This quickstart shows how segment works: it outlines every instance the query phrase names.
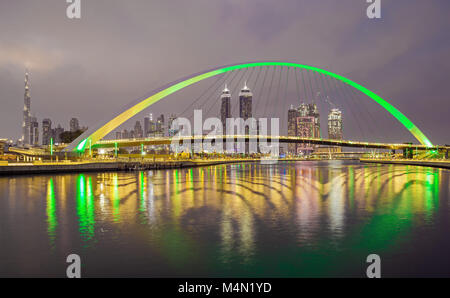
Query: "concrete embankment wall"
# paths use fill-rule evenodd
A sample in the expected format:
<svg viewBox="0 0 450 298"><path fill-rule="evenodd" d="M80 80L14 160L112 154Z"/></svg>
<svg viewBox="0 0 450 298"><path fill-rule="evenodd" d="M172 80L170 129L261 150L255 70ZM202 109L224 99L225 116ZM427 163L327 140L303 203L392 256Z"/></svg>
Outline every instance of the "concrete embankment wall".
<svg viewBox="0 0 450 298"><path fill-rule="evenodd" d="M389 160L367 159L360 159L361 162L366 163L372 163L389 164L408 165L421 166L432 167L450 169L450 161L430 161L408 160Z"/></svg>
<svg viewBox="0 0 450 298"><path fill-rule="evenodd" d="M94 172L113 171L136 170L147 170L168 169L192 167L216 165L221 164L234 163L248 161L253 161L251 160L223 160L219 161L167 161L145 162L135 161L137 162L92 162L70 163L57 163L35 164L24 164L4 165L0 165L0 175L6 176L10 175L31 174L65 173L78 172Z"/></svg>
<svg viewBox="0 0 450 298"><path fill-rule="evenodd" d="M119 170L123 167L121 163L113 162L115 163L78 163L56 164L24 165L16 165L0 166L0 175L30 174L53 173L76 172L103 171L112 171Z"/></svg>
<svg viewBox="0 0 450 298"><path fill-rule="evenodd" d="M131 170L153 170L164 169L185 168L235 163L248 162L261 162L261 159L233 159L231 160L209 160L161 161L128 161L106 162L75 162L67 163L61 162L49 163L0 165L0 175L6 176L10 175L37 174L65 173L88 172L120 171ZM279 161L298 161L301 159L283 159Z"/></svg>

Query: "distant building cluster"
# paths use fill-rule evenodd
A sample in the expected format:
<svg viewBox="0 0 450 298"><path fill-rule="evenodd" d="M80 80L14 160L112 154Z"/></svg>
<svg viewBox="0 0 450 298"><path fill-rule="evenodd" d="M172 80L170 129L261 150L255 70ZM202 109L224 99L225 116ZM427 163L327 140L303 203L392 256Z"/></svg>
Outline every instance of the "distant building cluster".
<svg viewBox="0 0 450 298"><path fill-rule="evenodd" d="M288 112L288 136L293 136L309 138L321 138L320 117L316 103L303 103L298 107L291 106ZM328 119L328 139L342 139L343 134L342 117L342 113L339 109L335 108L329 112ZM316 150L318 146L307 143L301 144L288 144L288 153L295 155L307 155L312 153Z"/></svg>
<svg viewBox="0 0 450 298"><path fill-rule="evenodd" d="M26 70L25 77L25 86L24 103L22 129L22 137L17 141L18 145L26 147L29 146L50 145L52 138L54 144L63 143L63 135L66 131L59 123L57 127L52 128L52 122L50 119L46 118L42 120L42 138L40 138L39 123L36 116L32 116L31 111L31 100L29 76L29 72ZM79 121L76 117L69 120L69 132L73 135L68 134L68 138L71 139L81 132L87 129L86 127L80 127Z"/></svg>
<svg viewBox="0 0 450 298"><path fill-rule="evenodd" d="M151 112L148 116L144 117L143 125L142 127L141 121L136 121L133 129L128 130L124 129L121 131L117 131L115 135L116 139L127 139L138 138L157 137L172 136L176 134L176 132L172 127L172 123L176 118L175 114L171 114L166 124L165 120L165 116L162 114L153 121L153 115Z"/></svg>
<svg viewBox="0 0 450 298"><path fill-rule="evenodd" d="M53 144L64 143L72 140L88 128L81 127L78 118L71 118L69 122L69 130L65 131L59 123L56 127L52 127L52 121L48 118L42 119L42 136L40 139L39 123L36 116L31 114L31 100L29 76L28 70L25 74L25 86L22 131L22 135L18 143L23 146L30 146L49 145L53 140ZM316 103L302 103L297 107L291 106L288 112L288 136L293 136L309 138L321 138L320 115ZM172 127L173 122L178 117L172 113L167 120L163 113L154 120L152 112L143 118L143 123L136 121L133 129L124 129L115 133L116 139L125 139L172 136L176 135L178 131L176 127ZM328 118L328 138L339 140L343 139L343 132L342 111L337 108L333 108L329 111ZM252 103L253 99L253 94L245 81L243 88L239 91L239 117L245 120L253 117ZM232 98L231 92L226 85L220 96L221 103L220 108L220 117L223 127L223 133L226 134L226 123L228 118L233 118L231 110ZM310 154L317 150L319 146L311 144L304 143L302 144L288 144L288 153L295 155L305 155ZM249 134L249 127L245 126L245 134Z"/></svg>

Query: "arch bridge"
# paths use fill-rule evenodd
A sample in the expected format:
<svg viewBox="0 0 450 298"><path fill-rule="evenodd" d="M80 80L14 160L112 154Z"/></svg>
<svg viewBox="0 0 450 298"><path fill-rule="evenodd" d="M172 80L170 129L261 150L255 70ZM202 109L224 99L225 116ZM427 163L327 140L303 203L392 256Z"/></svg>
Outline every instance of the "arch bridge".
<svg viewBox="0 0 450 298"><path fill-rule="evenodd" d="M217 67L212 69L188 76L153 91L147 96L131 103L124 108L120 110L113 116L97 124L86 131L63 150L68 151L73 151L79 153L83 153L87 149L93 146L106 146L109 141L100 141L107 135L130 118L166 97L186 87L197 83L208 78L236 70L268 66L277 66L300 69L318 73L333 78L350 86L361 92L374 101L401 123L417 140L421 145L412 145L412 147L423 148L435 148L432 143L418 127L400 111L387 101L365 87L347 78L332 72L312 66L289 62L265 61L257 62L240 63ZM303 140L300 138L280 137L280 142L306 142L310 143L336 145L341 146L379 148L393 149L394 148L399 149L410 145L392 144L383 144L343 141L338 141L313 139ZM148 140L149 144L158 140Z"/></svg>

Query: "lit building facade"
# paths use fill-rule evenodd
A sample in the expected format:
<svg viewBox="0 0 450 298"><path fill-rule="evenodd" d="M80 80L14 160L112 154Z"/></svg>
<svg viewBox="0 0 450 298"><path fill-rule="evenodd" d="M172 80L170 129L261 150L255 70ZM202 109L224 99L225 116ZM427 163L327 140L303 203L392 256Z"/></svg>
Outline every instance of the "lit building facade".
<svg viewBox="0 0 450 298"><path fill-rule="evenodd" d="M21 140L25 146L25 144L31 144L30 139L31 119L31 114L30 110L31 106L31 100L29 82L29 75L28 71L26 71L25 78L25 85L24 102L23 115L22 132L22 136Z"/></svg>
<svg viewBox="0 0 450 298"><path fill-rule="evenodd" d="M137 138L143 138L143 130L141 124L141 122L140 121L136 121L134 128L134 137Z"/></svg>
<svg viewBox="0 0 450 298"><path fill-rule="evenodd" d="M320 115L316 104L314 103L309 104L305 103L301 103L298 108L291 107L288 111L288 136L295 136L313 138L321 138L320 123ZM288 152L291 154L310 154L314 150L316 146L309 144L288 144Z"/></svg>
<svg viewBox="0 0 450 298"><path fill-rule="evenodd" d="M243 89L240 91L239 96L239 116L245 121L250 118L252 118L252 101L253 95L251 91L248 87L246 83L245 82ZM245 142L245 153L249 152L249 143ZM245 128L245 134L249 136L250 129L247 125Z"/></svg>
<svg viewBox="0 0 450 298"><path fill-rule="evenodd" d="M36 117L31 117L30 120L30 130L29 137L30 135L30 140L29 144L31 145L35 145L35 146L39 145L39 124Z"/></svg>
<svg viewBox="0 0 450 298"><path fill-rule="evenodd" d="M225 87L221 95L221 110L220 110L222 126L223 126L223 133L225 136L227 132L226 129L226 119L231 118L231 93L225 84Z"/></svg>
<svg viewBox="0 0 450 298"><path fill-rule="evenodd" d="M316 133L315 124L315 118L311 116L300 116L302 117L297 117L297 136L307 138L315 138L315 131ZM302 155L300 154L306 155L311 154L314 150L314 148L312 144L308 143L297 144L297 154Z"/></svg>
<svg viewBox="0 0 450 298"><path fill-rule="evenodd" d="M165 119L163 114L162 114L157 118L156 125L156 133L155 135L159 137L163 137L164 135L165 128L164 123L165 125Z"/></svg>
<svg viewBox="0 0 450 298"><path fill-rule="evenodd" d="M47 119L43 119L42 124L42 145L50 145L50 141L52 137L52 122L50 119L46 118Z"/></svg>
<svg viewBox="0 0 450 298"><path fill-rule="evenodd" d="M301 116L300 115L299 110L291 105L290 109L288 111L288 136L297 136L297 118ZM291 154L297 154L297 145L295 144L288 144L288 153Z"/></svg>
<svg viewBox="0 0 450 298"><path fill-rule="evenodd" d="M239 96L239 115L241 119L247 120L247 119L252 117L252 101L253 95L251 91L248 87L247 87L246 82L242 90L240 91Z"/></svg>
<svg viewBox="0 0 450 298"><path fill-rule="evenodd" d="M328 115L328 138L331 139L342 140L343 138L343 134L342 115L342 111L336 108L330 111Z"/></svg>

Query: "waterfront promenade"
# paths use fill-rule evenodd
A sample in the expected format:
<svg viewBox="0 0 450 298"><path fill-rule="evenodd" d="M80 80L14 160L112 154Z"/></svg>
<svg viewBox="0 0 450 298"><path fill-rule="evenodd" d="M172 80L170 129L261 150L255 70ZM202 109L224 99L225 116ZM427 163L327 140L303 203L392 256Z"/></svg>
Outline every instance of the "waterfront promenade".
<svg viewBox="0 0 450 298"><path fill-rule="evenodd" d="M359 160L363 163L370 163L389 164L408 165L421 166L432 167L450 169L450 160L423 160L401 159L365 159L363 158Z"/></svg>
<svg viewBox="0 0 450 298"><path fill-rule="evenodd" d="M6 176L11 175L36 174L56 173L89 172L118 171L141 170L149 170L166 169L183 168L214 165L231 163L248 162L261 162L261 159L243 158L237 159L213 159L203 160L199 159L187 160L163 160L159 161L143 160L109 160L105 161L99 160L94 160L77 162L69 161L49 162L27 163L6 163L0 164L0 175ZM406 159L402 160L382 159L360 159L361 163L395 164L404 165L425 166L450 169L450 161L442 160L410 160ZM285 158L278 161L307 161L311 159L289 158Z"/></svg>
<svg viewBox="0 0 450 298"><path fill-rule="evenodd" d="M0 175L36 174L54 173L89 172L115 171L138 170L146 170L167 169L206 166L221 164L244 162L260 162L262 159L240 158L234 159L212 159L202 160L198 159L190 160L163 160L159 161L131 159L132 160L108 160L106 161L96 160L77 162L70 161L50 162L20 163L6 163L0 164ZM288 159L292 161L295 159Z"/></svg>

